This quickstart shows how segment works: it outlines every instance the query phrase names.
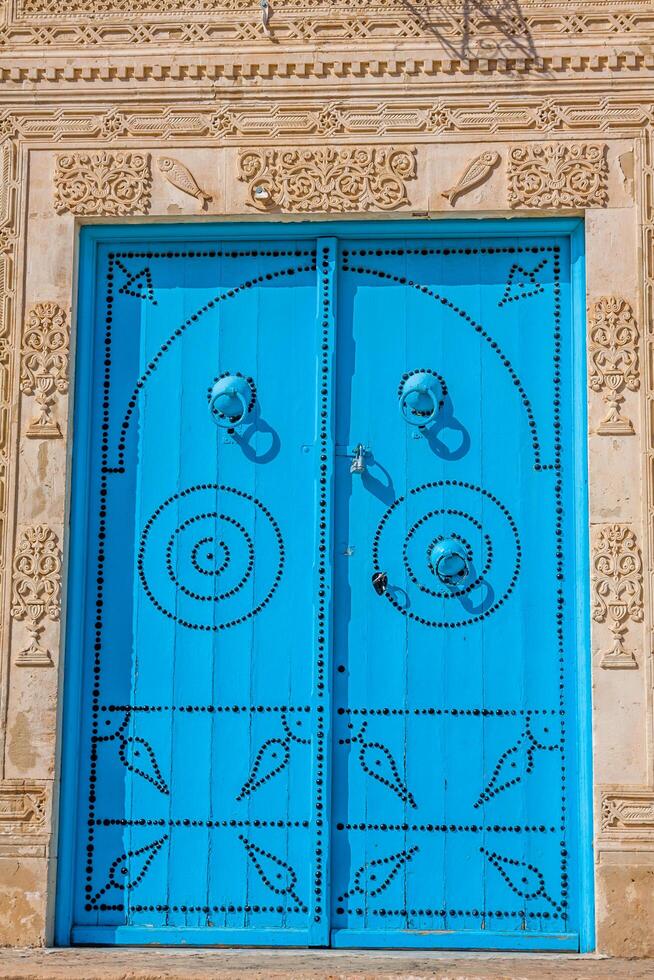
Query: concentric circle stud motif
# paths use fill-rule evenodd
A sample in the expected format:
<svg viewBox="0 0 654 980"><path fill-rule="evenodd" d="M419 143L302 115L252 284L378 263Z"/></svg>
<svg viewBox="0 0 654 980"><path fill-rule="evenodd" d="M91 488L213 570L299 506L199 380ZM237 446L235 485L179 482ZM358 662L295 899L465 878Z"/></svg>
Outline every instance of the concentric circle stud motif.
<svg viewBox="0 0 654 980"><path fill-rule="evenodd" d="M382 517L373 540L373 573L387 572L389 585L383 595L400 613L425 626L441 628L456 628L479 622L499 609L514 590L521 567L521 547L517 526L507 508L489 491L465 482L446 480L418 486L396 500Z"/></svg>
<svg viewBox="0 0 654 980"><path fill-rule="evenodd" d="M400 413L407 423L420 427L426 426L433 422L443 405L447 394L447 390L444 380L433 371L425 369L419 369L403 375L398 391Z"/></svg>
<svg viewBox="0 0 654 980"><path fill-rule="evenodd" d="M209 403L211 414L216 424L222 428L232 428L245 422L254 405L255 397L255 391L253 381L238 374L225 374L217 379L210 390Z"/></svg>
<svg viewBox="0 0 654 980"><path fill-rule="evenodd" d="M165 616L187 628L208 631L216 631L233 627L257 615L270 601L281 579L284 561L284 545L280 529L270 512L260 500L245 492L217 484L201 484L171 496L158 507L146 523L141 535L137 566L142 586L154 606Z"/></svg>

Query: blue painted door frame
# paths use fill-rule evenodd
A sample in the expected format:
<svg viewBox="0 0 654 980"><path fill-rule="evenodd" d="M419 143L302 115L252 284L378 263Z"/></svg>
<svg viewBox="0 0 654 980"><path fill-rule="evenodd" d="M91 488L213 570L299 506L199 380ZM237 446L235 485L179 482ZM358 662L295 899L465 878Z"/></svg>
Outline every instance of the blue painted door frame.
<svg viewBox="0 0 654 980"><path fill-rule="evenodd" d="M586 950L593 947L591 796L589 718L583 225L577 220L484 221L100 227L82 228L75 395L71 538L66 621L66 672L56 937L58 943L168 943Z"/></svg>

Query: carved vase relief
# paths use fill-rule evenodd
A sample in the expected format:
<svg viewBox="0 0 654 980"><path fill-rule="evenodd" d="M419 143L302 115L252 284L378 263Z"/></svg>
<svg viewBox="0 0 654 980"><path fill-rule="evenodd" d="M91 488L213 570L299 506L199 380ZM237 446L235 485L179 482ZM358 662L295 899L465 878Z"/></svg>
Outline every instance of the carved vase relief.
<svg viewBox="0 0 654 980"><path fill-rule="evenodd" d="M11 613L15 620L24 621L31 641L18 655L16 662L18 666L52 666L52 655L41 643L41 635L44 629L43 620L58 621L60 613L61 571L61 555L57 535L46 524L24 527L18 541L13 562L13 591Z"/></svg>
<svg viewBox="0 0 654 980"><path fill-rule="evenodd" d="M632 421L621 413L621 405L624 400L624 390L637 391L640 385L638 355L639 332L630 304L622 298L611 296L601 298L593 304L589 312L589 324L590 386L593 391L602 393L608 410L597 430L600 435L622 435L635 433Z"/></svg>
<svg viewBox="0 0 654 980"><path fill-rule="evenodd" d="M605 668L637 668L638 664L634 653L624 645L629 621L639 623L643 622L643 585L642 558L634 532L626 525L612 524L599 527L594 544L592 565L593 569L593 619L599 623L606 623L613 636L612 646L601 654L600 665Z"/></svg>
<svg viewBox="0 0 654 980"><path fill-rule="evenodd" d="M69 336L66 312L55 303L48 302L35 305L28 311L24 328L22 348L20 387L23 394L35 396L38 413L29 423L26 433L29 438L58 438L62 435L60 425L52 416L52 405L57 394L65 394L68 388Z"/></svg>

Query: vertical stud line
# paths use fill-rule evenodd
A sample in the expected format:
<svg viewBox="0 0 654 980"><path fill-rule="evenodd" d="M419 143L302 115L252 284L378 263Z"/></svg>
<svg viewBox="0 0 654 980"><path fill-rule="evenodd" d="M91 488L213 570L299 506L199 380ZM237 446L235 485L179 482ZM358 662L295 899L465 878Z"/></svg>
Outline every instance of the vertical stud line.
<svg viewBox="0 0 654 980"><path fill-rule="evenodd" d="M316 562L314 568L314 588L316 616L314 630L316 656L315 660L313 700L315 710L314 733L314 844L311 905L310 944L326 946L329 942L330 912L331 705L331 628L333 581L333 540L332 523L334 432L334 398L333 385L335 358L336 290L337 241L333 237L317 240L317 317L319 350L317 380L317 509Z"/></svg>

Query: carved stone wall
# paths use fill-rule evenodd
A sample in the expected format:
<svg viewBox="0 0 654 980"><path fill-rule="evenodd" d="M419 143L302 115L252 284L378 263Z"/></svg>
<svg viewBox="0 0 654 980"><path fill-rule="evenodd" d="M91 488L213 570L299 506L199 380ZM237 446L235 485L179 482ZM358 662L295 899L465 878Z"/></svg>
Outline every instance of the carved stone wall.
<svg viewBox="0 0 654 980"><path fill-rule="evenodd" d="M597 949L634 955L654 954L654 819L654 743L652 629L654 549L654 130L654 2L647 0L467 4L429 0L277 0L266 18L255 0L0 0L0 720L0 941L13 944L49 943L52 933L63 652L59 604L66 577L69 359L75 336L75 232L83 220L193 220L220 216L401 216L580 214L585 217L588 319L588 437L592 627ZM297 193L297 173L308 192Z"/></svg>

